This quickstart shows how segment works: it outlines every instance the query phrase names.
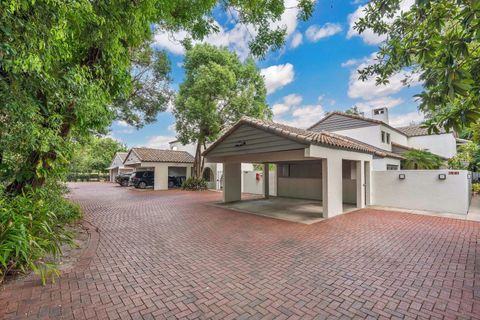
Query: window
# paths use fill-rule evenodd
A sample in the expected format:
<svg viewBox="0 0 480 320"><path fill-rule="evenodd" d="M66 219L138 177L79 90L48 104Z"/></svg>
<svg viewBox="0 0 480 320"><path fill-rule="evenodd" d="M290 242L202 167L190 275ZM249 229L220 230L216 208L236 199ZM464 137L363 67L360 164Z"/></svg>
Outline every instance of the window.
<svg viewBox="0 0 480 320"><path fill-rule="evenodd" d="M398 165L395 165L387 164L387 170L398 170Z"/></svg>
<svg viewBox="0 0 480 320"><path fill-rule="evenodd" d="M387 134L383 131L381 131L381 139L382 143L385 143L386 135Z"/></svg>
<svg viewBox="0 0 480 320"><path fill-rule="evenodd" d="M208 167L206 167L203 172L203 179L209 182L212 182L214 178L214 175L212 169Z"/></svg>
<svg viewBox="0 0 480 320"><path fill-rule="evenodd" d="M287 178L321 178L321 163L314 161L306 161L303 163L298 163L278 164L278 173L279 177Z"/></svg>
<svg viewBox="0 0 480 320"><path fill-rule="evenodd" d="M386 133L386 143L389 144L390 144L390 133Z"/></svg>

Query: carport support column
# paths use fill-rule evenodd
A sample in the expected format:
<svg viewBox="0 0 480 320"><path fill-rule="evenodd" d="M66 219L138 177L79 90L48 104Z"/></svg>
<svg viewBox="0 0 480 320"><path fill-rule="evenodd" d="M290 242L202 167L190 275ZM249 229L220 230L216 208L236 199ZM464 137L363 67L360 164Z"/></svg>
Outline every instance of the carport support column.
<svg viewBox="0 0 480 320"><path fill-rule="evenodd" d="M223 166L224 181L223 194L223 202L232 202L241 200L241 163L224 163Z"/></svg>
<svg viewBox="0 0 480 320"><path fill-rule="evenodd" d="M168 165L164 164L156 164L154 167L154 190L168 190Z"/></svg>
<svg viewBox="0 0 480 320"><path fill-rule="evenodd" d="M263 166L263 172L264 192L264 198L268 199L269 197L269 163L264 163Z"/></svg>
<svg viewBox="0 0 480 320"><path fill-rule="evenodd" d="M364 208L365 206L365 176L364 161L356 161L356 200L357 208Z"/></svg>
<svg viewBox="0 0 480 320"><path fill-rule="evenodd" d="M328 218L341 214L343 211L343 192L342 169L342 158L330 156L326 158L322 159L322 195L323 217Z"/></svg>

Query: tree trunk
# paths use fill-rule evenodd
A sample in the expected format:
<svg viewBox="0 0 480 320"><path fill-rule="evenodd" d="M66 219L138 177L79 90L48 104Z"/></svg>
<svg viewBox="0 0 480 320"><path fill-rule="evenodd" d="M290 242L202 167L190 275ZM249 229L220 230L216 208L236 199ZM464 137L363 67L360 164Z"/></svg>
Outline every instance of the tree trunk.
<svg viewBox="0 0 480 320"><path fill-rule="evenodd" d="M202 159L201 152L202 148L202 143L199 139L197 142L194 163L194 175L196 178L200 178L202 173Z"/></svg>
<svg viewBox="0 0 480 320"><path fill-rule="evenodd" d="M43 186L45 182L45 176L38 176L37 169L41 162L43 172L52 170L50 163L57 159L57 150L51 150L45 153L42 153L34 149L27 158L23 170L28 172L29 176L27 179L16 179L6 187L5 192L12 194L19 194L28 184L34 188ZM60 129L59 136L66 140L70 132L71 126L72 116L67 116L66 117ZM72 115L75 103L71 102L68 106L67 111L71 115Z"/></svg>

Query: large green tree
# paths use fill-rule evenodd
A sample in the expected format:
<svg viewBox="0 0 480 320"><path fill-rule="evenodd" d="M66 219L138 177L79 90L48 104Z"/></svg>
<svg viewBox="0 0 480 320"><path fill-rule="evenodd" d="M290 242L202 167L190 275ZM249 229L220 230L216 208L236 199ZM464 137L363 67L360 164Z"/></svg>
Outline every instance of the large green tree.
<svg viewBox="0 0 480 320"><path fill-rule="evenodd" d="M128 101L136 89L132 76L132 62L141 47L151 40L154 32L167 31L186 31L192 39L201 39L210 33L218 31L218 25L213 18L213 10L235 11L238 23L248 24L255 36L250 43L251 52L258 56L283 45L287 28L275 24L286 9L283 0L258 0L248 1L226 0L150 0L136 1L126 0L104 1L74 0L2 0L0 6L0 171L9 193L19 193L27 186L42 186L48 178L60 179L59 168L66 168L72 152L71 143L97 132L104 132L114 119L121 119L138 126L152 119L152 114L160 109L156 103L137 103L141 98L130 104L114 103L117 99ZM314 0L302 0L298 2L300 9L300 18L306 19L312 14Z"/></svg>
<svg viewBox="0 0 480 320"><path fill-rule="evenodd" d="M73 155L70 162L70 173L76 173L105 172L117 152L127 151L127 147L123 144L109 137L93 137L80 144L78 143L73 146Z"/></svg>
<svg viewBox="0 0 480 320"><path fill-rule="evenodd" d="M179 92L176 98L174 112L176 119L177 136L183 144L196 143L196 150L194 168L194 172L197 177L201 176L203 169L203 161L201 154L207 143L216 139L222 131L245 115L261 118L271 118L271 111L266 102L266 91L264 80L252 59L248 59L242 63L237 55L226 48L220 48L205 44L193 46L187 51L184 62L184 68L186 73L184 82L180 86Z"/></svg>
<svg viewBox="0 0 480 320"><path fill-rule="evenodd" d="M376 77L378 84L385 84L390 76L402 70L423 80L423 91L417 96L420 100L420 109L428 115L427 126L436 133L441 127L458 131L477 122L480 117L480 0L417 0L411 7L405 8L406 2L401 0L371 0L366 7L364 17L357 22L355 27L360 33L368 29L385 37L385 41L381 44L375 62L360 71L360 78ZM407 84L412 77L405 78Z"/></svg>

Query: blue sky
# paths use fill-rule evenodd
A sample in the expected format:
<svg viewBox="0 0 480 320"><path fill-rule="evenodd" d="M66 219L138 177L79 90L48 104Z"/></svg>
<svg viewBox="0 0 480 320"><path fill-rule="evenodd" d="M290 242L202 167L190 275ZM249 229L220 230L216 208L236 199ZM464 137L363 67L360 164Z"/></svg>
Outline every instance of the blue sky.
<svg viewBox="0 0 480 320"><path fill-rule="evenodd" d="M419 83L408 88L401 85L402 74L393 76L388 86L376 87L373 81L363 82L357 79L356 70L372 61L372 56L378 49L381 39L370 31L359 36L352 28L355 20L362 15L364 3L360 0L346 1L317 1L314 16L308 22L301 22L296 19L297 8L288 9L277 24L287 27L288 38L285 47L278 51L270 53L265 59L257 62L258 67L265 78L268 92L267 102L274 112L274 120L296 126L305 128L317 121L328 111L345 110L356 105L369 116L373 107L389 107L390 123L398 126L421 121L422 117L417 111L417 104L412 96L421 90ZM168 141L175 139L174 123L175 119L169 110L158 115L157 122L138 130L119 122L113 123L111 135L129 147L140 146L168 148ZM252 31L247 31L248 26L236 25L231 17L220 14L216 18L221 28L220 32L209 37L204 41L217 45L227 46L244 58L248 55L248 41ZM168 52L172 63L173 88L177 89L184 76L181 66L183 59L183 49L179 42L186 35L181 32L174 34L161 33L155 36L155 46ZM286 0L287 7L295 7L296 0ZM407 7L411 1L405 0L403 5Z"/></svg>

